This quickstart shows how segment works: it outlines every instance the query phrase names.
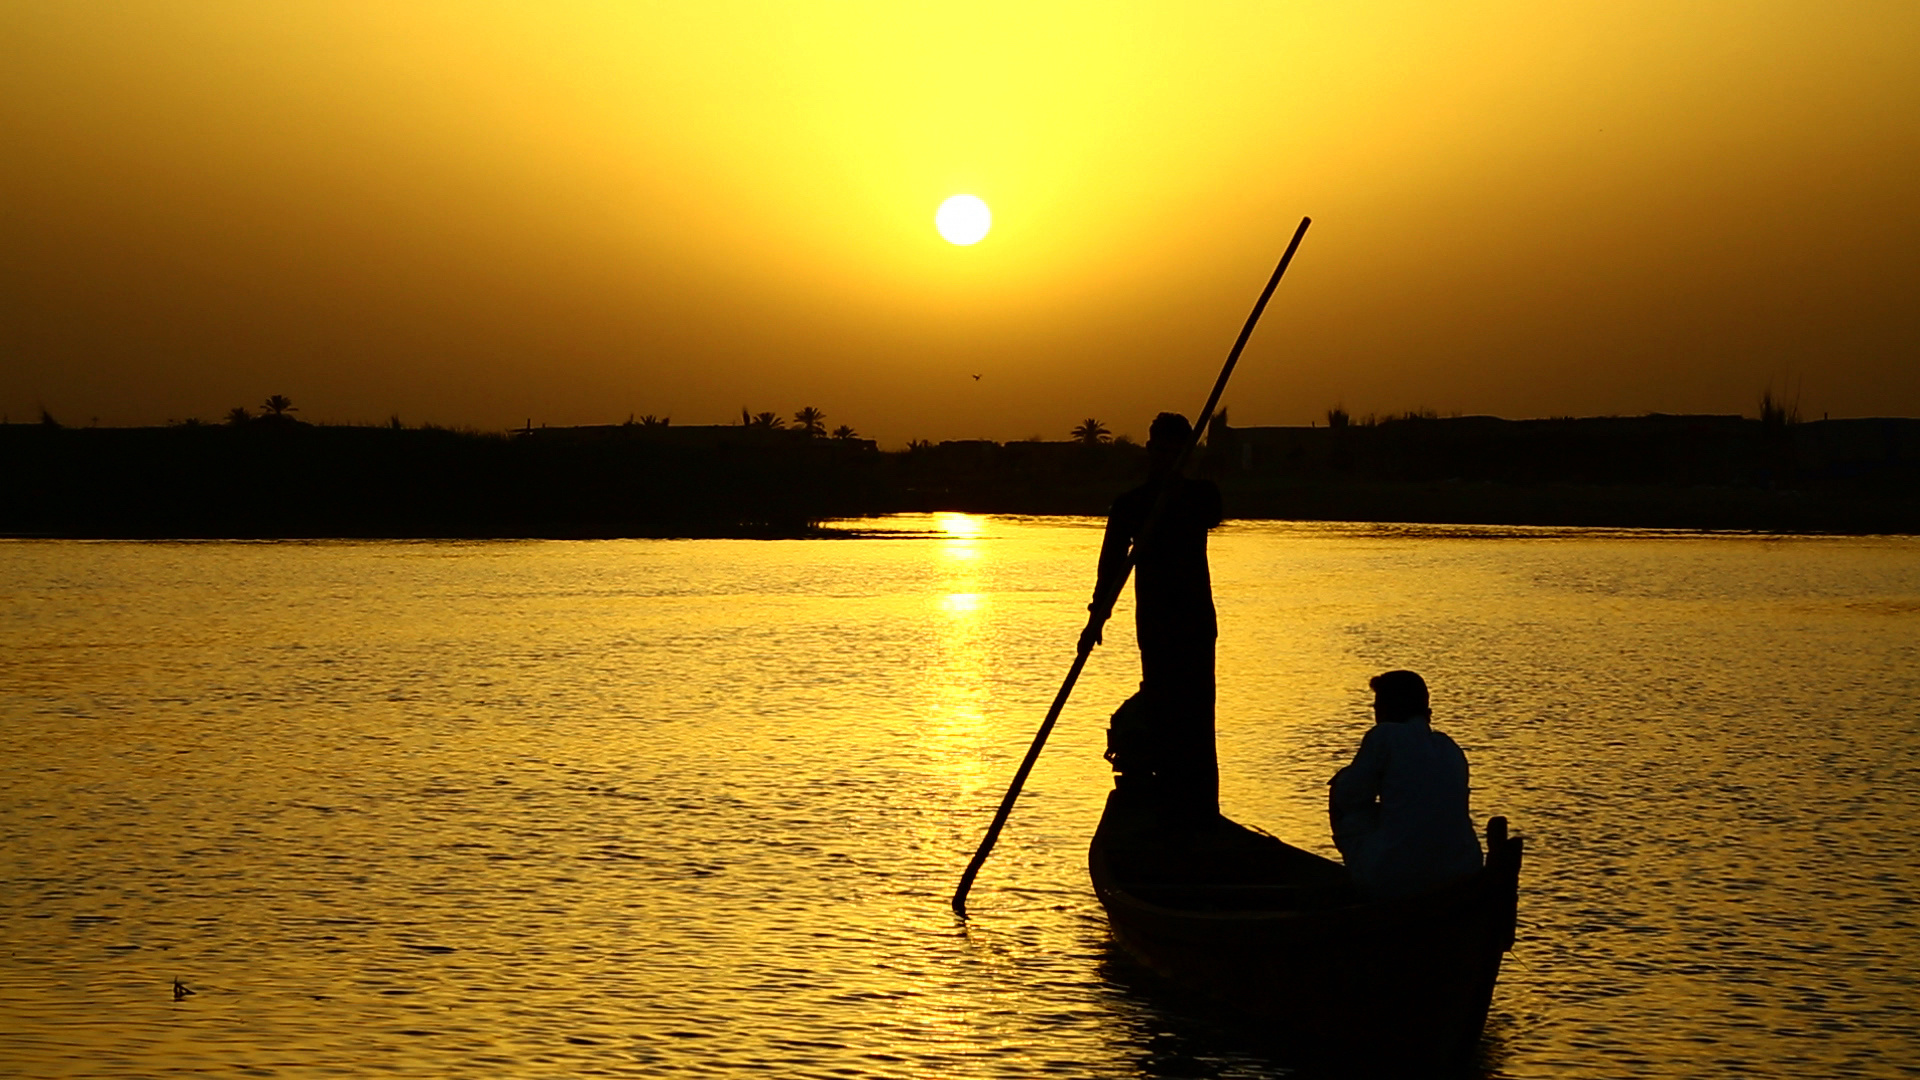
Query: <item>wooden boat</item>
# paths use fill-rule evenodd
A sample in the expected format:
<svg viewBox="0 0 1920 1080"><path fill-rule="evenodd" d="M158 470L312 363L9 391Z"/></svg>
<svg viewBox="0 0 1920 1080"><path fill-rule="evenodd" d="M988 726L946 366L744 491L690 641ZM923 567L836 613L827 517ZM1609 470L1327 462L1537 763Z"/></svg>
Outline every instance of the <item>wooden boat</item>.
<svg viewBox="0 0 1920 1080"><path fill-rule="evenodd" d="M1091 877L1119 944L1147 967L1255 1017L1265 1033L1306 1055L1356 1061L1443 1064L1469 1059L1484 1027L1502 958L1513 942L1522 840L1508 835L1504 817L1488 822L1486 867L1472 875L1425 895L1376 903L1360 903L1344 866L1227 820L1201 834L1164 829L1137 796L1120 789L1112 793L1088 854Z"/></svg>

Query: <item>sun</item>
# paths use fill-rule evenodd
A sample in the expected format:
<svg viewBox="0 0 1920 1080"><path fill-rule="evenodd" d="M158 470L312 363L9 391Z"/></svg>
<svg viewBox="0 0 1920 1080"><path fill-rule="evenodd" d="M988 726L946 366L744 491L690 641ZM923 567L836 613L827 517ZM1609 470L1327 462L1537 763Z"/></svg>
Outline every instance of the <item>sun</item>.
<svg viewBox="0 0 1920 1080"><path fill-rule="evenodd" d="M951 243L960 246L970 246L979 242L991 228L992 216L987 204L977 196L966 194L949 196L936 211L935 224L941 236Z"/></svg>

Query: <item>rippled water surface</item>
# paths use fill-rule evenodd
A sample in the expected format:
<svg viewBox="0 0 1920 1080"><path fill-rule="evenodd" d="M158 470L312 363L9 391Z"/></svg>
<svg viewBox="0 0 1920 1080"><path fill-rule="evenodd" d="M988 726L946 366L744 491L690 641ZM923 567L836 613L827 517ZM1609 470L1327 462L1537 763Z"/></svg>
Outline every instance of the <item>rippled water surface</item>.
<svg viewBox="0 0 1920 1080"><path fill-rule="evenodd" d="M34 1075L365 1074L1087 1077L1283 1075L1285 1052L1144 976L1111 948L1082 861L1110 777L1101 756L1106 716L1138 678L1127 607L1109 630L978 887L965 929L945 901L1071 658L1099 539L1096 522L939 517L888 521L899 536L866 540L241 544L0 542L0 1072ZM1822 539L1234 524L1217 533L1223 805L1235 817L1325 852L1324 783L1366 729L1366 675L1400 665L1428 674L1437 716L1474 762L1476 815L1505 814L1530 838L1518 943L1497 992L1482 1068L1492 1076L1912 1075L1919 1058L1920 544L1911 539Z"/></svg>

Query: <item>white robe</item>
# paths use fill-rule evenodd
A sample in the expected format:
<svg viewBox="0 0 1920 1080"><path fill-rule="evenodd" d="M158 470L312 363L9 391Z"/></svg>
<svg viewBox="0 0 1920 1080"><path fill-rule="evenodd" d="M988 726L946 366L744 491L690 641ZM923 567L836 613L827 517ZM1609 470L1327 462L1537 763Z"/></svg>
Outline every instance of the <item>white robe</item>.
<svg viewBox="0 0 1920 1080"><path fill-rule="evenodd" d="M1431 729L1426 718L1414 717L1401 722L1380 722L1367 732L1352 762L1330 779L1329 812L1335 841L1364 898L1383 899L1425 892L1478 869L1483 864L1480 844L1469 810L1468 764L1465 755L1449 736Z"/></svg>

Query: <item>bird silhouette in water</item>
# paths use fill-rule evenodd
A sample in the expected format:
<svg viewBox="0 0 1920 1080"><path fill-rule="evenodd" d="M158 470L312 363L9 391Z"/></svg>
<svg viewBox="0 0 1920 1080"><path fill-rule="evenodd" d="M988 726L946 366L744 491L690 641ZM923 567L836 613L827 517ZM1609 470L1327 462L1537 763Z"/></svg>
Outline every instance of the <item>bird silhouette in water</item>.
<svg viewBox="0 0 1920 1080"><path fill-rule="evenodd" d="M187 987L176 977L173 981L172 987L174 1000L178 1001L196 992Z"/></svg>

